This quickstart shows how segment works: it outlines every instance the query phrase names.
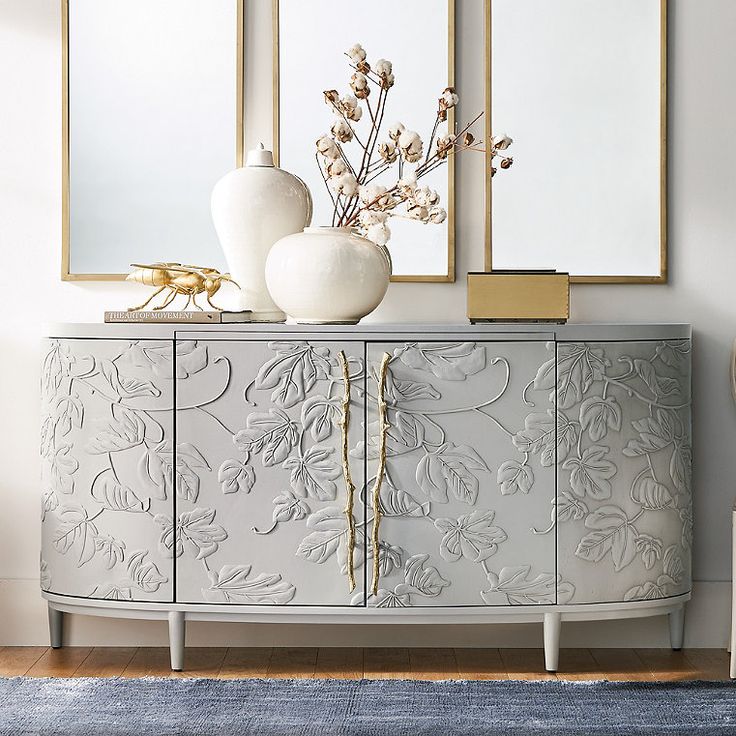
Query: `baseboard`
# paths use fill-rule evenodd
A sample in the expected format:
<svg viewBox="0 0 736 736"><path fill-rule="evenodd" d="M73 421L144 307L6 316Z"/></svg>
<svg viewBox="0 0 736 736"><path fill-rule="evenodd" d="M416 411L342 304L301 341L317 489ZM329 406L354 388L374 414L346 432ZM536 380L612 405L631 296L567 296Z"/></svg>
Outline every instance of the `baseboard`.
<svg viewBox="0 0 736 736"><path fill-rule="evenodd" d="M284 625L192 622L187 626L187 644L191 646L317 646L528 647L542 645L542 626L532 624L504 625ZM39 595L38 580L0 580L0 645L48 645L46 604ZM668 628L663 616L630 620L564 623L562 633L562 647L669 647ZM66 616L65 640L68 645L106 646L164 646L168 644L166 623L83 616ZM728 639L730 608L730 584L726 582L696 582L686 616L685 647L725 648Z"/></svg>

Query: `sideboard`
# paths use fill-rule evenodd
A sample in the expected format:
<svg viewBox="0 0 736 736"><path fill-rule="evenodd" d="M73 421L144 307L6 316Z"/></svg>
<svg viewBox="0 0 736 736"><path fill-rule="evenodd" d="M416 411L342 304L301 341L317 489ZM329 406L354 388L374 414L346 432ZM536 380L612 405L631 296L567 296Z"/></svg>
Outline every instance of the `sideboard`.
<svg viewBox="0 0 736 736"><path fill-rule="evenodd" d="M42 523L41 588L49 609L51 645L61 647L64 612L168 620L172 669L183 668L186 621L369 623L449 623L543 622L546 669L557 669L561 621L669 615L671 646L682 646L685 603L691 591L691 333L688 325L384 325L309 327L285 325L87 325L52 326L42 352Z"/></svg>

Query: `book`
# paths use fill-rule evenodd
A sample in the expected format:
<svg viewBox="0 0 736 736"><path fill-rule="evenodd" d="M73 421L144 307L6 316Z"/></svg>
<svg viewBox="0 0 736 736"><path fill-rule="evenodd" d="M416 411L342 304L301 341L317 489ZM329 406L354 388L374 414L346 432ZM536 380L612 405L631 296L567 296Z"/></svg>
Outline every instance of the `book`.
<svg viewBox="0 0 736 736"><path fill-rule="evenodd" d="M223 311L179 311L175 310L167 311L139 310L141 311L104 311L104 323L145 323L152 324L175 323L206 324L219 324L246 323L251 321L252 315L251 310L235 312Z"/></svg>

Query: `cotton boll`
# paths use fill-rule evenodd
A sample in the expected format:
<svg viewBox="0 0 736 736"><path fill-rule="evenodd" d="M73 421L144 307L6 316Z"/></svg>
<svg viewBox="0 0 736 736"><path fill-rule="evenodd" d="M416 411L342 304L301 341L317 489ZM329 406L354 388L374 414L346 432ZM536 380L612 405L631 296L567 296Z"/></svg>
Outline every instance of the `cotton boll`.
<svg viewBox="0 0 736 736"><path fill-rule="evenodd" d="M386 187L378 184L373 184L360 187L359 195L361 202L367 205L372 204L379 207L385 206L388 202L389 198Z"/></svg>
<svg viewBox="0 0 736 736"><path fill-rule="evenodd" d="M356 72L351 76L350 86L353 92L358 99L364 99L368 97L370 93L370 89L367 76L361 72Z"/></svg>
<svg viewBox="0 0 736 736"><path fill-rule="evenodd" d="M379 210L369 210L365 209L365 210L360 211L358 218L361 225L365 228L371 227L371 226L385 223L389 216L386 212Z"/></svg>
<svg viewBox="0 0 736 736"><path fill-rule="evenodd" d="M390 61L383 59L379 59L375 65L374 70L381 80L383 89L388 89L393 86L395 82L395 78L392 72L392 64Z"/></svg>
<svg viewBox="0 0 736 736"><path fill-rule="evenodd" d="M386 141L379 144L377 149L379 154L384 161L388 163L392 163L398 158L398 151L394 142L392 141Z"/></svg>
<svg viewBox="0 0 736 736"><path fill-rule="evenodd" d="M424 222L428 220L429 215L429 211L426 207L415 204L407 207L407 214L409 218L417 220Z"/></svg>
<svg viewBox="0 0 736 736"><path fill-rule="evenodd" d="M340 109L347 119L357 122L362 118L362 109L360 106L357 98L351 95L344 95L339 102Z"/></svg>
<svg viewBox="0 0 736 736"><path fill-rule="evenodd" d="M412 172L407 172L398 182L398 188L407 196L412 195L417 186L417 179L416 174Z"/></svg>
<svg viewBox="0 0 736 736"><path fill-rule="evenodd" d="M512 138L505 134L501 134L503 135L496 136L492 138L492 143L495 148L499 150L504 150L508 149L513 142Z"/></svg>
<svg viewBox="0 0 736 736"><path fill-rule="evenodd" d="M342 175L329 180L330 187L336 194L351 197L357 195L359 187L356 177L351 173L346 173Z"/></svg>
<svg viewBox="0 0 736 736"><path fill-rule="evenodd" d="M398 141L399 137L405 129L405 126L400 122L396 122L389 127L388 131L388 135L391 140L395 142Z"/></svg>
<svg viewBox="0 0 736 736"><path fill-rule="evenodd" d="M327 159L337 159L340 155L339 149L334 140L325 134L317 140L316 144L318 152Z"/></svg>
<svg viewBox="0 0 736 736"><path fill-rule="evenodd" d="M331 161L327 166L327 175L332 178L341 176L347 172L347 166L345 162L340 158Z"/></svg>
<svg viewBox="0 0 736 736"><path fill-rule="evenodd" d="M347 51L347 55L350 59L352 63L357 65L365 60L367 55L366 52L360 43L356 43Z"/></svg>
<svg viewBox="0 0 736 736"><path fill-rule="evenodd" d="M404 130L400 135L398 139L398 145L403 159L409 163L415 163L421 158L423 151L423 143L418 133L408 130Z"/></svg>
<svg viewBox="0 0 736 736"><path fill-rule="evenodd" d="M391 231L386 223L371 225L367 230L367 238L379 246L385 246L391 237Z"/></svg>
<svg viewBox="0 0 736 736"><path fill-rule="evenodd" d="M455 91L453 87L447 87L443 92L441 98L443 102L446 109L454 107L459 103L459 97Z"/></svg>
<svg viewBox="0 0 736 736"><path fill-rule="evenodd" d="M350 142L353 138L353 131L350 125L343 119L337 119L334 123L331 129L332 134L336 140L342 143Z"/></svg>
<svg viewBox="0 0 736 736"><path fill-rule="evenodd" d="M437 206L433 206L429 211L428 216L429 221L434 224L440 224L445 221L447 217L447 212L442 208Z"/></svg>

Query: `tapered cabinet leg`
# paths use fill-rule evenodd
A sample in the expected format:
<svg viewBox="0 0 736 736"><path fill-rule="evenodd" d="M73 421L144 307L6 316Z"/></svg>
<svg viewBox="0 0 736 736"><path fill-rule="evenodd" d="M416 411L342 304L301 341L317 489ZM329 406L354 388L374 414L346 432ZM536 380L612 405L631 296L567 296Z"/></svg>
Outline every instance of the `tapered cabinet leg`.
<svg viewBox="0 0 736 736"><path fill-rule="evenodd" d="M48 605L48 614L49 628L50 644L53 649L61 648L63 643L63 612L55 609Z"/></svg>
<svg viewBox="0 0 736 736"><path fill-rule="evenodd" d="M561 615L558 613L544 613L544 643L545 669L550 672L556 672L558 668L561 624Z"/></svg>
<svg viewBox="0 0 736 736"><path fill-rule="evenodd" d="M169 640L171 669L174 671L182 671L184 664L185 640L185 617L183 612L173 611L168 613L169 633Z"/></svg>
<svg viewBox="0 0 736 736"><path fill-rule="evenodd" d="M669 628L671 648L676 651L681 650L683 646L684 634L685 610L684 605L668 614L669 622Z"/></svg>

